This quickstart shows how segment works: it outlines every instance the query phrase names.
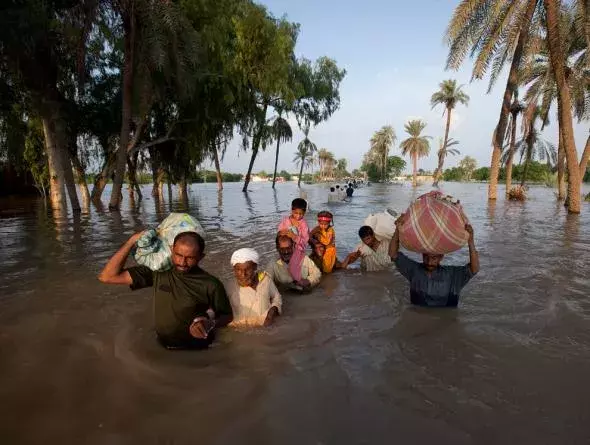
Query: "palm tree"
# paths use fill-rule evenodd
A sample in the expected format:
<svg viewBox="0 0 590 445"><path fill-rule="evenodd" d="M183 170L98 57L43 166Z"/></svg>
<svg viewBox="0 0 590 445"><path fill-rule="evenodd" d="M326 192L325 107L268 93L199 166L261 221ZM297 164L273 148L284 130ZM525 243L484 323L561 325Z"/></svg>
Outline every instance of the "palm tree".
<svg viewBox="0 0 590 445"><path fill-rule="evenodd" d="M387 161L390 149L397 139L394 130L391 126L388 125L383 127L374 133L370 140L371 148L370 146L371 156L375 158L376 164L381 168L381 178L383 182L386 180L387 165Z"/></svg>
<svg viewBox="0 0 590 445"><path fill-rule="evenodd" d="M513 160L516 148L516 136L518 115L522 113L525 107L518 99L518 91L515 91L514 99L510 109L509 133L506 134L505 139L509 139L508 151L507 149L502 156L501 163L505 165L506 177L506 188L505 193L508 198L512 186L512 178Z"/></svg>
<svg viewBox="0 0 590 445"><path fill-rule="evenodd" d="M329 161L331 154L326 148L323 148L318 151L317 155L318 163L320 171L320 177L322 180L325 179L325 173L328 160Z"/></svg>
<svg viewBox="0 0 590 445"><path fill-rule="evenodd" d="M317 145L311 141L308 136L309 134L309 126L306 126L303 130L305 137L298 145L297 151L293 161L298 165L300 165L300 171L298 181L298 187L300 187L301 179L303 173L303 169L311 167L315 161L314 156L317 151Z"/></svg>
<svg viewBox="0 0 590 445"><path fill-rule="evenodd" d="M446 39L450 47L446 68L458 69L468 53L475 56L472 78L481 79L490 72L490 91L508 61L510 68L504 94L498 122L493 134L493 148L490 172L490 181L487 199L493 200L497 199L497 187L501 155L511 102L518 84L518 73L528 46L529 30L539 28L542 15L541 4L536 0L498 0L484 1L462 0L455 10L446 32Z"/></svg>
<svg viewBox="0 0 590 445"><path fill-rule="evenodd" d="M450 148L451 147L459 144L459 141L456 141L451 138L446 141L446 145L444 139L439 138L439 149L437 154L438 156L438 165L437 169L434 174L435 180L432 186L437 186L439 181L436 176L438 170L438 178L442 177L444 161L448 155L459 155L460 151L456 149Z"/></svg>
<svg viewBox="0 0 590 445"><path fill-rule="evenodd" d="M434 174L434 179L433 186L437 186L443 171L444 156L440 157L441 149L443 154L449 140L449 133L452 111L458 103L467 106L469 101L469 96L462 91L462 85L457 86L457 81L453 79L445 80L439 84L440 89L431 96L431 104L432 108L443 103L447 117L443 145L439 151L439 162Z"/></svg>
<svg viewBox="0 0 590 445"><path fill-rule="evenodd" d="M584 66L587 52L585 34L579 25L581 10L565 6L562 7L560 24L563 37L562 44L566 67L566 79L571 93L573 110L578 121L587 120L590 116L590 92L588 88L588 73ZM530 62L526 64L521 77L522 84L528 87L525 99L527 103L540 103L547 115L543 118L542 130L551 107L555 103L557 96L557 86L550 60L546 35L543 31L537 38L541 41L539 52L530 55ZM566 188L565 181L565 153L561 131L559 137L557 170L558 174L558 200L565 199ZM589 136L579 166L581 179L585 172L590 154L590 138Z"/></svg>
<svg viewBox="0 0 590 445"><path fill-rule="evenodd" d="M273 133L274 138L276 138L276 150L275 163L273 175L272 188L275 188L276 177L277 173L279 154L279 147L281 142L286 142L291 140L293 135L292 130L287 120L282 117L284 111L281 107L276 110L278 114L271 125Z"/></svg>
<svg viewBox="0 0 590 445"><path fill-rule="evenodd" d="M428 156L430 149L430 144L429 142L430 136L422 136L421 133L428 124L418 119L416 120L411 120L405 124L405 131L411 136L400 143L400 147L404 156L408 155L411 157L413 164L413 186L417 186L417 160L422 157Z"/></svg>

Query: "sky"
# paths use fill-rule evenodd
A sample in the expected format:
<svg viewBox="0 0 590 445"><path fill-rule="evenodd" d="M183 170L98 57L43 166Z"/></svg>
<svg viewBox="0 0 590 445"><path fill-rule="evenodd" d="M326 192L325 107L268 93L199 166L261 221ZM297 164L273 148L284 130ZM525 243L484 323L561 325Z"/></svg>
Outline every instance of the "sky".
<svg viewBox="0 0 590 445"><path fill-rule="evenodd" d="M470 82L472 63L468 58L458 72L444 70L448 49L443 40L445 29L458 1L444 0L422 0L395 2L388 0L366 0L362 2L345 2L334 0L266 0L259 3L266 5L272 14L300 24L300 32L296 48L297 56L314 60L322 56L332 57L347 73L340 87L341 108L327 121L311 129L309 137L320 148L325 148L333 152L336 158L347 158L349 171L360 167L363 155L368 149L371 135L384 125L393 125L398 140L389 154L401 156L399 142L406 138L403 125L412 118L420 118L428 122L424 134L432 136L430 156L419 161L419 167L429 171L435 169L439 138L443 136L445 120L442 107L431 109L430 98L442 80L457 79L471 99L467 108L459 104L453 112L450 136L459 142L460 156L447 158L446 167L455 165L466 155L474 157L479 166L490 166L492 133L497 123L506 77L500 79L490 94L487 94L488 80ZM246 173L251 153L240 151L240 142L237 138L229 145L222 167L225 172ZM296 147L303 137L292 117L293 141L280 147L279 170L298 171L293 162ZM272 172L274 166L275 144L259 154L253 170ZM588 123L584 125L576 124L574 128L578 152L582 152L588 133ZM557 144L557 116L551 115L551 125L545 129L542 137ZM410 163L406 158L409 172Z"/></svg>

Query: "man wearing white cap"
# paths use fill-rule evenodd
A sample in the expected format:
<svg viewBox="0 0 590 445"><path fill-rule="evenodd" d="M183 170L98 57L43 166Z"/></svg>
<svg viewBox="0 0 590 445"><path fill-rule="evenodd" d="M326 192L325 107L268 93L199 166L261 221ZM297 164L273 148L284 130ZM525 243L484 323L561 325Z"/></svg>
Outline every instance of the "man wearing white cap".
<svg viewBox="0 0 590 445"><path fill-rule="evenodd" d="M259 256L255 249L243 248L234 252L231 258L231 263L234 273L234 277L226 286L233 312L233 325L264 326L270 326L281 312L282 304L282 298L273 281L267 273L257 271Z"/></svg>

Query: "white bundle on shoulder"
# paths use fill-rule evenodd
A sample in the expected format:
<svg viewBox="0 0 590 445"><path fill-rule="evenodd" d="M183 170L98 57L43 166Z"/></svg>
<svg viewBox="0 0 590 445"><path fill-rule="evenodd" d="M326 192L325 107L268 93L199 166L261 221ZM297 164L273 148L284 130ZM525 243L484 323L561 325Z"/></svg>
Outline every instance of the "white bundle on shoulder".
<svg viewBox="0 0 590 445"><path fill-rule="evenodd" d="M382 212L370 215L365 219L363 224L372 228L377 239L382 240L387 240L392 238L395 231L395 221L399 213L389 208Z"/></svg>

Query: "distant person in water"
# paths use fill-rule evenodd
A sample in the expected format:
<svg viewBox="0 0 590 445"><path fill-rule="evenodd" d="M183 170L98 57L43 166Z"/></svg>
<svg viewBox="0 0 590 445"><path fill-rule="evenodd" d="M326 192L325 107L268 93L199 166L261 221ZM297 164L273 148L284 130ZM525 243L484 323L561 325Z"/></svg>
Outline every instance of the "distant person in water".
<svg viewBox="0 0 590 445"><path fill-rule="evenodd" d="M353 196L354 190L352 183L351 182L348 186L347 190L346 188L346 193L347 197L351 198Z"/></svg>
<svg viewBox="0 0 590 445"><path fill-rule="evenodd" d="M124 268L127 257L143 232L132 235L107 263L99 276L101 283L127 285L133 290L149 287L154 287L154 313L155 329L158 339L163 346L170 349L203 349L208 347L214 338L214 328L225 326L232 321L232 309L224 287L220 281L199 267L199 263L204 258L205 242L201 236L192 232L179 233L175 238L172 247L172 255L173 269L162 272L155 272L144 266Z"/></svg>
<svg viewBox="0 0 590 445"><path fill-rule="evenodd" d="M281 313L282 307L282 300L281 295L269 274L263 271L257 271L260 260L259 255L254 249L242 248L233 253L230 261L233 269L234 275L226 287L233 311L233 318L232 325L245 326L270 326Z"/></svg>
<svg viewBox="0 0 590 445"><path fill-rule="evenodd" d="M328 194L328 202L333 202L340 201L338 194L337 195L335 187L331 187L330 190L330 192Z"/></svg>
<svg viewBox="0 0 590 445"><path fill-rule="evenodd" d="M344 268L361 258L361 269L370 272L384 270L388 268L391 264L391 260L389 256L389 246L387 242L378 240L375 236L373 229L369 226L362 226L359 230L358 234L361 239L361 243L357 246L355 250L346 257L342 264Z"/></svg>
<svg viewBox="0 0 590 445"><path fill-rule="evenodd" d="M299 269L299 279L296 279L291 273L291 263L295 248L293 240L289 237L279 233L276 238L275 243L280 258L271 262L266 268L266 271L276 284L285 287L301 291L309 291L319 283L321 278L321 271L308 256L304 256Z"/></svg>
<svg viewBox="0 0 590 445"><path fill-rule="evenodd" d="M301 281L301 265L304 259L306 250L309 240L309 228L304 217L307 209L307 202L303 199L297 198L292 201L291 208L291 214L282 219L278 227L278 233L291 239L294 244L294 251L289 263L289 270L295 281Z"/></svg>
<svg viewBox="0 0 590 445"><path fill-rule="evenodd" d="M405 214L396 219L396 229L389 247L389 255L399 271L410 283L410 296L412 304L423 306L445 307L457 307L461 290L479 270L479 256L474 243L474 230L468 223L464 228L469 234L468 242L470 262L463 266L444 266L440 265L444 255L423 254L423 263L415 262L399 251L399 228L405 220Z"/></svg>

